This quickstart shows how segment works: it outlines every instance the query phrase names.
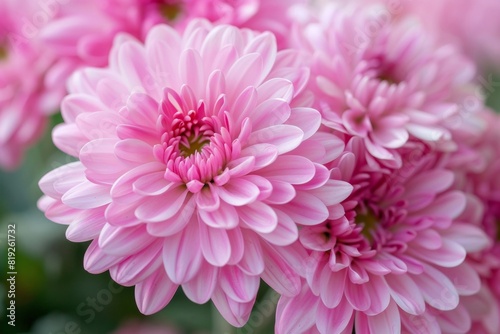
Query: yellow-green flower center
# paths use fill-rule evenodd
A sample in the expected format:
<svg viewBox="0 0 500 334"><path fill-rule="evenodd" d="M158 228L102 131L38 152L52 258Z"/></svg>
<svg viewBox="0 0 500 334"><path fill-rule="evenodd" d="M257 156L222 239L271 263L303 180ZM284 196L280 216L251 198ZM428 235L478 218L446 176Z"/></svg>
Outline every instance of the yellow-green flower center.
<svg viewBox="0 0 500 334"><path fill-rule="evenodd" d="M174 20L178 17L181 12L181 7L180 3L176 3L172 4L160 4L159 7L159 11L161 15L169 21L173 21Z"/></svg>
<svg viewBox="0 0 500 334"><path fill-rule="evenodd" d="M180 154L185 157L188 157L192 155L197 152L201 152L202 148L211 141L205 137L206 136L193 134L189 137L185 138L180 142L179 147Z"/></svg>
<svg viewBox="0 0 500 334"><path fill-rule="evenodd" d="M355 218L355 222L360 226L362 226L362 234L368 241L372 242L373 240L373 233L375 230L379 222L379 220L375 215L374 213L369 210L366 210L366 212L358 212Z"/></svg>
<svg viewBox="0 0 500 334"><path fill-rule="evenodd" d="M3 60L5 60L8 56L8 51L6 46L1 44L0 42L0 61Z"/></svg>

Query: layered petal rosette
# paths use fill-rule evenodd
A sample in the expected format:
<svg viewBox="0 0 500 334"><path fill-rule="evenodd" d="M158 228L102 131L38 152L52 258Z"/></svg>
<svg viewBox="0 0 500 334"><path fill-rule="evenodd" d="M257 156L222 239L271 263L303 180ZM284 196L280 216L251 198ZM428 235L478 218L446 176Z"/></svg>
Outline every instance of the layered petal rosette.
<svg viewBox="0 0 500 334"><path fill-rule="evenodd" d="M396 20L391 11L383 6L338 2L322 7L319 19L312 19L309 23L297 26L294 39L297 46L309 50L312 60L311 88L316 96L316 106L323 116L325 124L332 128L363 139L370 164L399 168L402 163L398 151L408 140L416 139L439 145L440 150L454 150L456 145L451 138L449 119L460 113L472 113L482 106L481 98L473 95L475 66L451 45L440 44L414 20Z"/></svg>
<svg viewBox="0 0 500 334"><path fill-rule="evenodd" d="M300 98L308 79L308 69L300 66L300 53L291 50L277 52L275 37L269 33L259 34L229 26L214 27L205 20L195 20L182 35L168 26L159 25L151 30L144 45L128 36L119 36L111 53L109 68L90 68L77 72L69 82L70 95L63 101L62 112L65 123L55 128L52 139L59 148L79 160L52 171L39 182L45 195L38 204L50 220L69 225L66 238L76 242L92 240L85 256L85 268L94 274L108 270L117 283L135 287L137 304L142 313L150 314L166 306L179 284L191 300L201 304L211 299L227 320L235 326L242 326L249 317L261 277L281 294L292 296L300 291L300 279L285 259L291 254L305 254L304 250L290 245L298 239L298 225L313 225L321 223L329 216L327 206L336 204L348 197L352 189L348 182L332 179L325 164L337 159L344 149L344 141L331 134L320 130L321 113L309 107L308 98Z"/></svg>
<svg viewBox="0 0 500 334"><path fill-rule="evenodd" d="M300 294L294 297L283 296L278 304L276 333L357 333L466 333L471 327L472 318L460 299L477 293L481 285L479 276L470 264L464 261L468 253L486 249L489 240L481 229L470 225L464 212L470 212L473 207L465 193L453 189L454 173L442 166L441 158L420 142L412 142L410 146L400 151L404 163L402 168L390 174L379 172L365 172L363 158L363 142L360 138L352 138L347 146L351 152L342 155L333 165L332 174L354 184L354 193L340 206L331 206L331 217L323 225L306 227L300 230L300 243L310 250L305 278L307 282Z"/></svg>

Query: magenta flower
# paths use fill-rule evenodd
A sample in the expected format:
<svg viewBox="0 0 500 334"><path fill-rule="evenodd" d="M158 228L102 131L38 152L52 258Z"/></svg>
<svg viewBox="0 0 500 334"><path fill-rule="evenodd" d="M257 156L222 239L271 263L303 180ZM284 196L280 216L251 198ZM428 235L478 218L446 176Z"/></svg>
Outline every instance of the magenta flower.
<svg viewBox="0 0 500 334"><path fill-rule="evenodd" d="M261 277L281 294L292 296L300 291L300 280L286 260L288 251L304 252L291 246L298 238L297 224L312 225L322 223L329 215L327 207L345 199L353 189L348 182L332 179L324 164L336 159L344 149L344 142L330 133L319 131L321 115L297 96L302 93L308 74L294 50L278 52L273 34L259 34L229 26L212 27L207 21L195 20L182 35L165 25L154 26L143 45L129 36L119 36L111 54L109 67L103 69L89 68L76 73L69 82L70 95L63 101L62 112L65 123L55 128L53 138L58 148L80 160L50 172L39 183L45 195L38 204L50 220L68 225L67 239L77 242L93 240L85 256L85 268L93 274L109 270L114 280L123 285L135 286L137 305L144 314L155 313L167 304L179 285L191 300L202 304L211 298L224 317L234 326L242 326L249 317Z"/></svg>
<svg viewBox="0 0 500 334"><path fill-rule="evenodd" d="M0 168L15 168L20 162L24 151L40 137L47 119L47 115L55 111L64 91L62 84L58 83L59 77L56 73L48 76L47 72L54 61L53 56L40 44L36 34L30 35L25 27L30 23L29 19L36 10L36 1L23 1L21 7L18 2L8 0L0 2ZM20 20L24 17L26 21Z"/></svg>
<svg viewBox="0 0 500 334"><path fill-rule="evenodd" d="M403 163L402 167L390 174L369 170L364 160L363 141L355 136L346 147L354 153L345 153L333 164L332 175L352 183L355 188L351 196L339 206L331 206L330 219L320 226L305 226L300 232L300 243L310 251L305 276L307 284L299 295L294 297L283 296L278 304L276 333L352 333L354 328L356 333L397 333L401 332L420 333L466 333L471 325L471 317L459 298L477 293L480 288L480 279L476 272L465 260L467 254L485 249L489 244L484 232L462 219L469 200L463 192L452 189L454 174L442 166L441 157L416 141L400 151Z"/></svg>
<svg viewBox="0 0 500 334"><path fill-rule="evenodd" d="M322 9L320 19L299 27L295 39L299 46L310 50L312 61L311 87L317 99L316 107L322 112L326 126L363 139L371 165L380 164L394 168L401 167L401 158L396 151L412 138L436 144L443 150L450 150L455 148L446 120L462 111L465 99L472 105L481 105L481 101L471 94L472 81L475 71L474 66L450 45L439 45L433 38L414 22L406 21L393 21L391 15L376 6L361 6L336 2Z"/></svg>

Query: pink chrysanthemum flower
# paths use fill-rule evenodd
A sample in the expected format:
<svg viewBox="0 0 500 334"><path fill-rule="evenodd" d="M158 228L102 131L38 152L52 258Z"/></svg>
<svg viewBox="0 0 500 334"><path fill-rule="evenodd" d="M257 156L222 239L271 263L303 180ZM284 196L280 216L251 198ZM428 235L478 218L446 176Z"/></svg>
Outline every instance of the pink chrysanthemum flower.
<svg viewBox="0 0 500 334"><path fill-rule="evenodd" d="M490 238L492 246L481 252L470 254L467 261L474 267L482 279L483 285L479 294L465 298L464 304L468 309L473 321L472 333L485 333L494 334L500 331L500 290L499 286L500 272L500 183L497 176L500 172L500 164L498 157L500 150L500 135L498 131L500 124L500 117L491 110L485 110L475 117L467 119L468 123L478 123L486 124L483 132L473 137L463 137L463 148L452 156L448 164L454 169L457 176L456 187L464 190L476 197L475 213L468 221L472 224L479 226L487 233Z"/></svg>
<svg viewBox="0 0 500 334"><path fill-rule="evenodd" d="M367 172L363 143L360 138L352 138L346 148L353 153L344 153L333 166L332 175L352 183L354 187L353 195L340 206L332 206L330 219L320 226L304 227L300 232L300 243L311 251L305 275L307 285L297 297L282 297L278 305L276 332L281 333L355 333L466 333L471 325L471 318L459 298L477 293L480 288L480 277L469 264L464 262L467 253L487 248L488 240L481 230L468 224L467 215L473 209L464 193L451 189L454 179L453 172L442 167L437 155L420 143L411 141L401 152L403 167L390 174L379 172Z"/></svg>
<svg viewBox="0 0 500 334"><path fill-rule="evenodd" d="M442 149L455 149L446 120L470 106L481 105L472 93L472 81L475 71L474 66L449 45L438 46L432 37L413 21L394 21L389 13L376 6L364 6L336 2L323 8L319 19L308 24L298 26L295 33L295 43L310 50L312 57L311 87L316 95L317 107L322 113L325 124L335 129L363 139L371 165L380 164L394 168L401 167L401 159L397 151L411 138L439 144ZM471 103L465 105L465 100Z"/></svg>
<svg viewBox="0 0 500 334"><path fill-rule="evenodd" d="M24 1L20 2L8 0L0 2L0 167L9 169L17 166L21 160L24 150L40 136L44 128L48 114L55 111L63 92L54 82L58 79L57 75L50 77L45 74L54 61L53 56L40 45L36 35L27 35L25 27L37 9L35 1Z"/></svg>
<svg viewBox="0 0 500 334"><path fill-rule="evenodd" d="M152 29L144 44L123 36L118 38L111 55L109 69L85 69L73 76L69 83L70 95L63 101L62 112L65 122L54 130L53 140L60 149L80 160L52 171L39 182L45 195L38 204L49 219L68 225L67 238L75 242L93 240L85 256L85 268L94 274L108 270L115 281L124 285L136 285L136 299L140 310L148 315L166 306L179 284L191 300L202 304L211 298L226 319L235 326L242 326L250 315L261 277L281 294L294 295L300 290L300 280L285 260L287 247L298 239L297 224L312 225L323 222L329 215L327 207L345 199L353 188L346 182L333 180L324 164L338 157L345 147L342 140L318 129L322 120L319 113L297 98L307 82L308 70L299 66L299 54L293 50L278 52L274 36L269 33L258 34L230 26L213 27L205 20L192 23L183 35L162 24Z"/></svg>
<svg viewBox="0 0 500 334"><path fill-rule="evenodd" d="M395 1L377 0L359 0L363 2L378 3L395 10L394 14L402 19L408 16L415 16L431 31L443 41L454 43L465 53L481 65L499 68L500 46L498 42L500 38L500 22L496 18L500 10L500 2L493 0L479 0L475 1L461 0L444 0L440 1L424 0L417 1L407 0Z"/></svg>
<svg viewBox="0 0 500 334"><path fill-rule="evenodd" d="M212 1L200 0L90 0L82 2L73 2L58 4L51 8L51 14L56 18L41 29L41 35L46 43L56 52L63 62L75 66L106 66L114 37L121 32L125 32L143 40L153 25L166 23L183 30L191 20L198 18L204 18L218 24L229 24L261 31L271 31L278 37L278 41L284 40L284 37L288 32L293 20L286 13L294 4L305 3L305 0L268 0L264 1L256 0L235 1L231 0L216 0Z"/></svg>

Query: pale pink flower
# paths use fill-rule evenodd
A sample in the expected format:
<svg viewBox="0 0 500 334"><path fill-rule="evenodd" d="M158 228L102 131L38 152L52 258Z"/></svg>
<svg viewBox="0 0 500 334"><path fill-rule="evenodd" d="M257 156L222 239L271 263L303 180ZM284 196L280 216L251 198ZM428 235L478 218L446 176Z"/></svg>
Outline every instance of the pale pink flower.
<svg viewBox="0 0 500 334"><path fill-rule="evenodd" d="M75 67L82 66L106 66L114 37L121 32L125 32L143 40L153 25L167 23L183 30L191 20L198 18L205 18L217 24L229 24L261 31L272 31L278 38L278 42L284 39L292 24L291 16L285 14L293 5L307 2L303 0L268 0L264 1L256 0L237 1L233 0L90 0L86 1L71 1L58 3L50 7L50 13L54 18L50 23L43 26L40 30L40 34L45 42L55 51L64 63L71 64Z"/></svg>
<svg viewBox="0 0 500 334"><path fill-rule="evenodd" d="M293 22L293 10L294 6L307 4L308 0L206 0L177 0L180 7L180 21L189 22L192 18L203 17L215 23L223 23L252 29L258 31L271 31L277 37L278 45L284 45Z"/></svg>
<svg viewBox="0 0 500 334"><path fill-rule="evenodd" d="M353 189L348 182L332 179L324 164L337 158L344 150L344 141L331 134L318 130L321 120L320 113L298 98L307 82L308 70L300 66L299 54L293 50L277 52L275 39L271 33L260 34L230 26L212 27L207 21L195 20L182 35L168 26L158 25L151 30L144 45L130 37L120 35L111 54L109 67L104 69L89 68L76 73L69 81L70 94L62 103L62 113L65 123L55 128L53 138L57 147L80 160L52 171L39 182L45 195L38 204L50 220L69 225L66 238L76 242L93 240L85 256L84 267L93 274L109 270L114 280L121 284L135 287L138 308L146 314L157 312L167 304L179 285L191 300L201 304L211 299L227 320L235 326L242 326L249 317L261 277L280 294L293 295L300 291L300 280L285 259L291 254L305 251L290 245L298 239L298 225L315 225L323 222L329 215L327 207L345 199Z"/></svg>
<svg viewBox="0 0 500 334"><path fill-rule="evenodd" d="M460 298L478 293L481 281L473 267L464 261L468 253L480 251L488 246L488 239L480 229L469 224L465 212L470 213L469 199L463 192L451 189L455 178L453 172L442 167L441 157L421 143L411 142L400 151L403 163L401 168L390 173L371 171L365 168L363 140L354 136L347 145L348 153L344 153L333 165L332 176L351 182L354 187L353 194L340 205L331 206L330 219L320 226L303 227L300 232L300 243L312 252L306 262L305 276L307 283L300 294L294 297L283 296L278 304L276 333L285 333L359 333L466 333L471 326L471 318Z"/></svg>
<svg viewBox="0 0 500 334"><path fill-rule="evenodd" d="M20 1L7 0L0 3L0 167L10 169L16 167L20 162L24 151L40 137L49 114L55 111L64 91L54 81L58 76L48 76L47 71L54 62L53 55L40 44L36 36L28 36L23 28L26 22L31 20L37 9L35 1Z"/></svg>
<svg viewBox="0 0 500 334"><path fill-rule="evenodd" d="M311 87L316 95L316 106L324 116L324 124L353 136L362 138L369 154L368 159L396 169L401 166L401 159L397 151L410 139L417 139L436 144L443 150L451 150L455 148L447 122L449 118L461 112L464 106L464 101L477 102L477 107L482 105L481 99L472 94L475 67L451 45L440 45L415 22L410 20L397 21L386 11L377 6L357 5L336 2L322 9L319 19L298 26L294 34L295 45L309 50L312 60Z"/></svg>
<svg viewBox="0 0 500 334"><path fill-rule="evenodd" d="M389 8L396 8L395 14L399 17L415 16L425 25L427 29L444 41L454 43L464 52L478 63L484 66L500 68L500 22L497 18L500 11L500 2L493 0L478 0L474 1L464 0L443 0L439 1L425 0L414 1L410 0L393 1L389 0L359 0L363 2L377 3Z"/></svg>

